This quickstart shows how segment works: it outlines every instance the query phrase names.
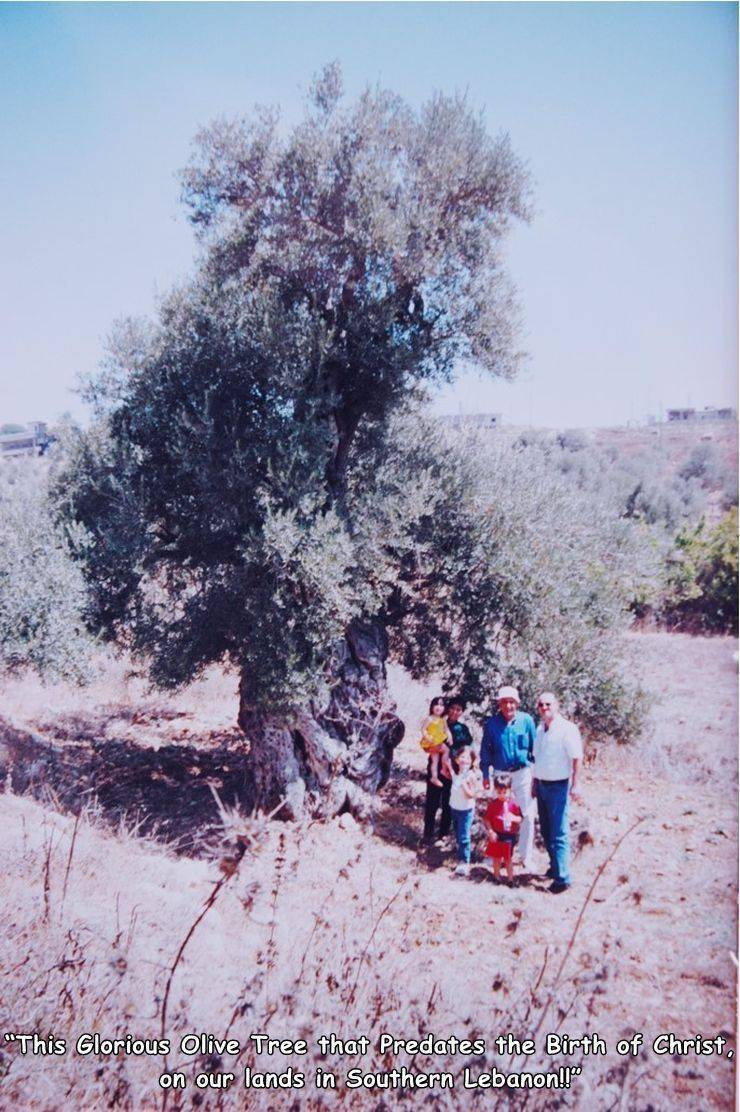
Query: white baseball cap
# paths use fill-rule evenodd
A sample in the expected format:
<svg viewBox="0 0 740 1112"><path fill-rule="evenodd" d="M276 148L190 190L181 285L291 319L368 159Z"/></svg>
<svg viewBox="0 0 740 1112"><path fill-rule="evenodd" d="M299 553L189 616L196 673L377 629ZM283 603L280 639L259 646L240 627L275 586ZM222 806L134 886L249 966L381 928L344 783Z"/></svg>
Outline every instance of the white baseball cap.
<svg viewBox="0 0 740 1112"><path fill-rule="evenodd" d="M503 686L499 688L497 695L497 700L510 699L514 699L518 704L520 701L518 690L513 686Z"/></svg>

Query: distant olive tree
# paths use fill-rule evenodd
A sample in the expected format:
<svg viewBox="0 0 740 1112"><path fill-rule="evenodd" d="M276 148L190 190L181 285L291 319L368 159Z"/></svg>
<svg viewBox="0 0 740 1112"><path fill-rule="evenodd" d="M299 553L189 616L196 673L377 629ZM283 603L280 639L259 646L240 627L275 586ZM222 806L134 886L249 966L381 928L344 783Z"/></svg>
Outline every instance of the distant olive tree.
<svg viewBox="0 0 740 1112"><path fill-rule="evenodd" d="M661 607L660 615L669 626L700 632L738 633L738 516L736 507L728 512L720 522L709 529L703 520L695 528L686 527L679 533L668 563L668 581Z"/></svg>
<svg viewBox="0 0 740 1112"><path fill-rule="evenodd" d="M704 485L711 486L716 484L722 478L723 465L721 457L716 446L710 442L701 442L693 447L679 472L680 476L685 479L698 478Z"/></svg>
<svg viewBox="0 0 740 1112"><path fill-rule="evenodd" d="M85 629L84 613L86 590L81 571L71 558L70 549L72 542L79 552L84 543L83 531L73 525L70 533L55 523L47 495L45 471L24 460L15 465L6 462L0 471L0 668L5 671L17 671L30 668L46 679L67 678L80 681L88 676L91 643Z"/></svg>

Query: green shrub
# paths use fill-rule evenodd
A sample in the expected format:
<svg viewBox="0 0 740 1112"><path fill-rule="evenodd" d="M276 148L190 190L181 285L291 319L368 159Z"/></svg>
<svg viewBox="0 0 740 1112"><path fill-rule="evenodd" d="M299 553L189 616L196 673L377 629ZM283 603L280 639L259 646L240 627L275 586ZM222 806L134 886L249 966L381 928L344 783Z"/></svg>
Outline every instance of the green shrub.
<svg viewBox="0 0 740 1112"><path fill-rule="evenodd" d="M6 464L0 474L0 667L11 672L30 667L46 679L70 678L80 681L87 677L90 643L84 631L85 586L80 570L71 560L69 552L70 533L56 526L50 512L46 486L46 473L27 460L14 465ZM82 530L72 525L71 531L78 546L83 544Z"/></svg>
<svg viewBox="0 0 740 1112"><path fill-rule="evenodd" d="M737 508L732 508L714 528L708 531L703 520L697 527L683 529L676 539L675 547L668 564L668 583L661 616L674 628L738 634L738 519Z"/></svg>
<svg viewBox="0 0 740 1112"><path fill-rule="evenodd" d="M448 689L459 689L484 713L490 709L494 690L503 682L516 682L529 706L539 691L553 688L593 736L611 736L626 740L638 734L643 720L644 694L626 668L621 630L629 623L628 606L634 595L651 591L656 578L657 554L643 523L620 517L606 501L574 487L536 446L512 451L470 430L464 437L449 429L436 432L417 417L397 432L397 448L382 468L367 458L365 467L375 473L376 489L366 508L368 549L362 559L369 587L389 563L380 553L392 547L395 582L386 610L392 654L415 676L441 675ZM369 491L361 473L355 480ZM399 523L414 521L407 531Z"/></svg>

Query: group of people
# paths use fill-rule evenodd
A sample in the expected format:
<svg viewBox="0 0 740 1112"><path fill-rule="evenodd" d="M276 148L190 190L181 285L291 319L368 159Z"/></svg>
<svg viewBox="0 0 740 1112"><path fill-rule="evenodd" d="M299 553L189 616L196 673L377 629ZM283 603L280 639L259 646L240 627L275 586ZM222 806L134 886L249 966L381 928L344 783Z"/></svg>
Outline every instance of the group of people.
<svg viewBox="0 0 740 1112"><path fill-rule="evenodd" d="M468 726L461 720L467 706L461 697L433 699L422 727L421 746L428 754L423 843L433 845L438 811L440 815L437 837L444 838L454 829L458 857L457 874L469 874L472 826L478 800L485 804L481 814L487 837L486 855L490 858L494 877L498 881L504 865L509 883L513 882L515 848L525 873L532 873L535 806L550 864L546 874L551 881L550 892L561 893L570 886L569 800L577 799L576 786L583 750L579 728L560 713L558 700L552 692L543 692L537 700L538 726L531 715L521 710L517 688L506 685L497 692L497 711L484 721L479 754Z"/></svg>

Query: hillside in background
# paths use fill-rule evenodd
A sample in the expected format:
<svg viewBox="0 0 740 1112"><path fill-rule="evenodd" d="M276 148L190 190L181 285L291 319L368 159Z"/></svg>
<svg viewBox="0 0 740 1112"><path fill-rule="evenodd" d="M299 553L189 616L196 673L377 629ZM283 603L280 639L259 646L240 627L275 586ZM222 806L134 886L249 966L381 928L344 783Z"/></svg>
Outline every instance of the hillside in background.
<svg viewBox="0 0 740 1112"><path fill-rule="evenodd" d="M614 450L620 454L629 455L647 450L652 445L657 445L666 456L670 467L675 473L681 466L696 444L711 443L716 446L727 466L736 469L738 461L738 426L736 420L711 424L692 423L664 423L646 426L617 427L586 430L590 438L601 447Z"/></svg>
<svg viewBox="0 0 740 1112"><path fill-rule="evenodd" d="M557 428L542 426L508 425L504 421L493 426L489 414L443 417L457 425L490 431L492 435L512 444L532 433L548 436L554 440L558 435L571 433L582 438L584 443L609 451L620 457L628 457L658 449L666 460L667 473L676 474L694 448L704 442L715 445L724 463L731 469L738 469L738 424L736 420L709 423L693 422L665 422L647 425L582 428Z"/></svg>
<svg viewBox="0 0 740 1112"><path fill-rule="evenodd" d="M738 486L738 426L736 420L671 422L607 428L555 428L509 425L487 414L443 418L464 434L516 450L535 447L546 453L559 470L570 475L580 488L600 489L620 513L626 508L619 501L629 498L632 491L639 491L638 501L629 511L644 515L648 522L662 524L672 531L682 522L697 522L703 517L709 526L716 524L730 507L737 504Z"/></svg>

